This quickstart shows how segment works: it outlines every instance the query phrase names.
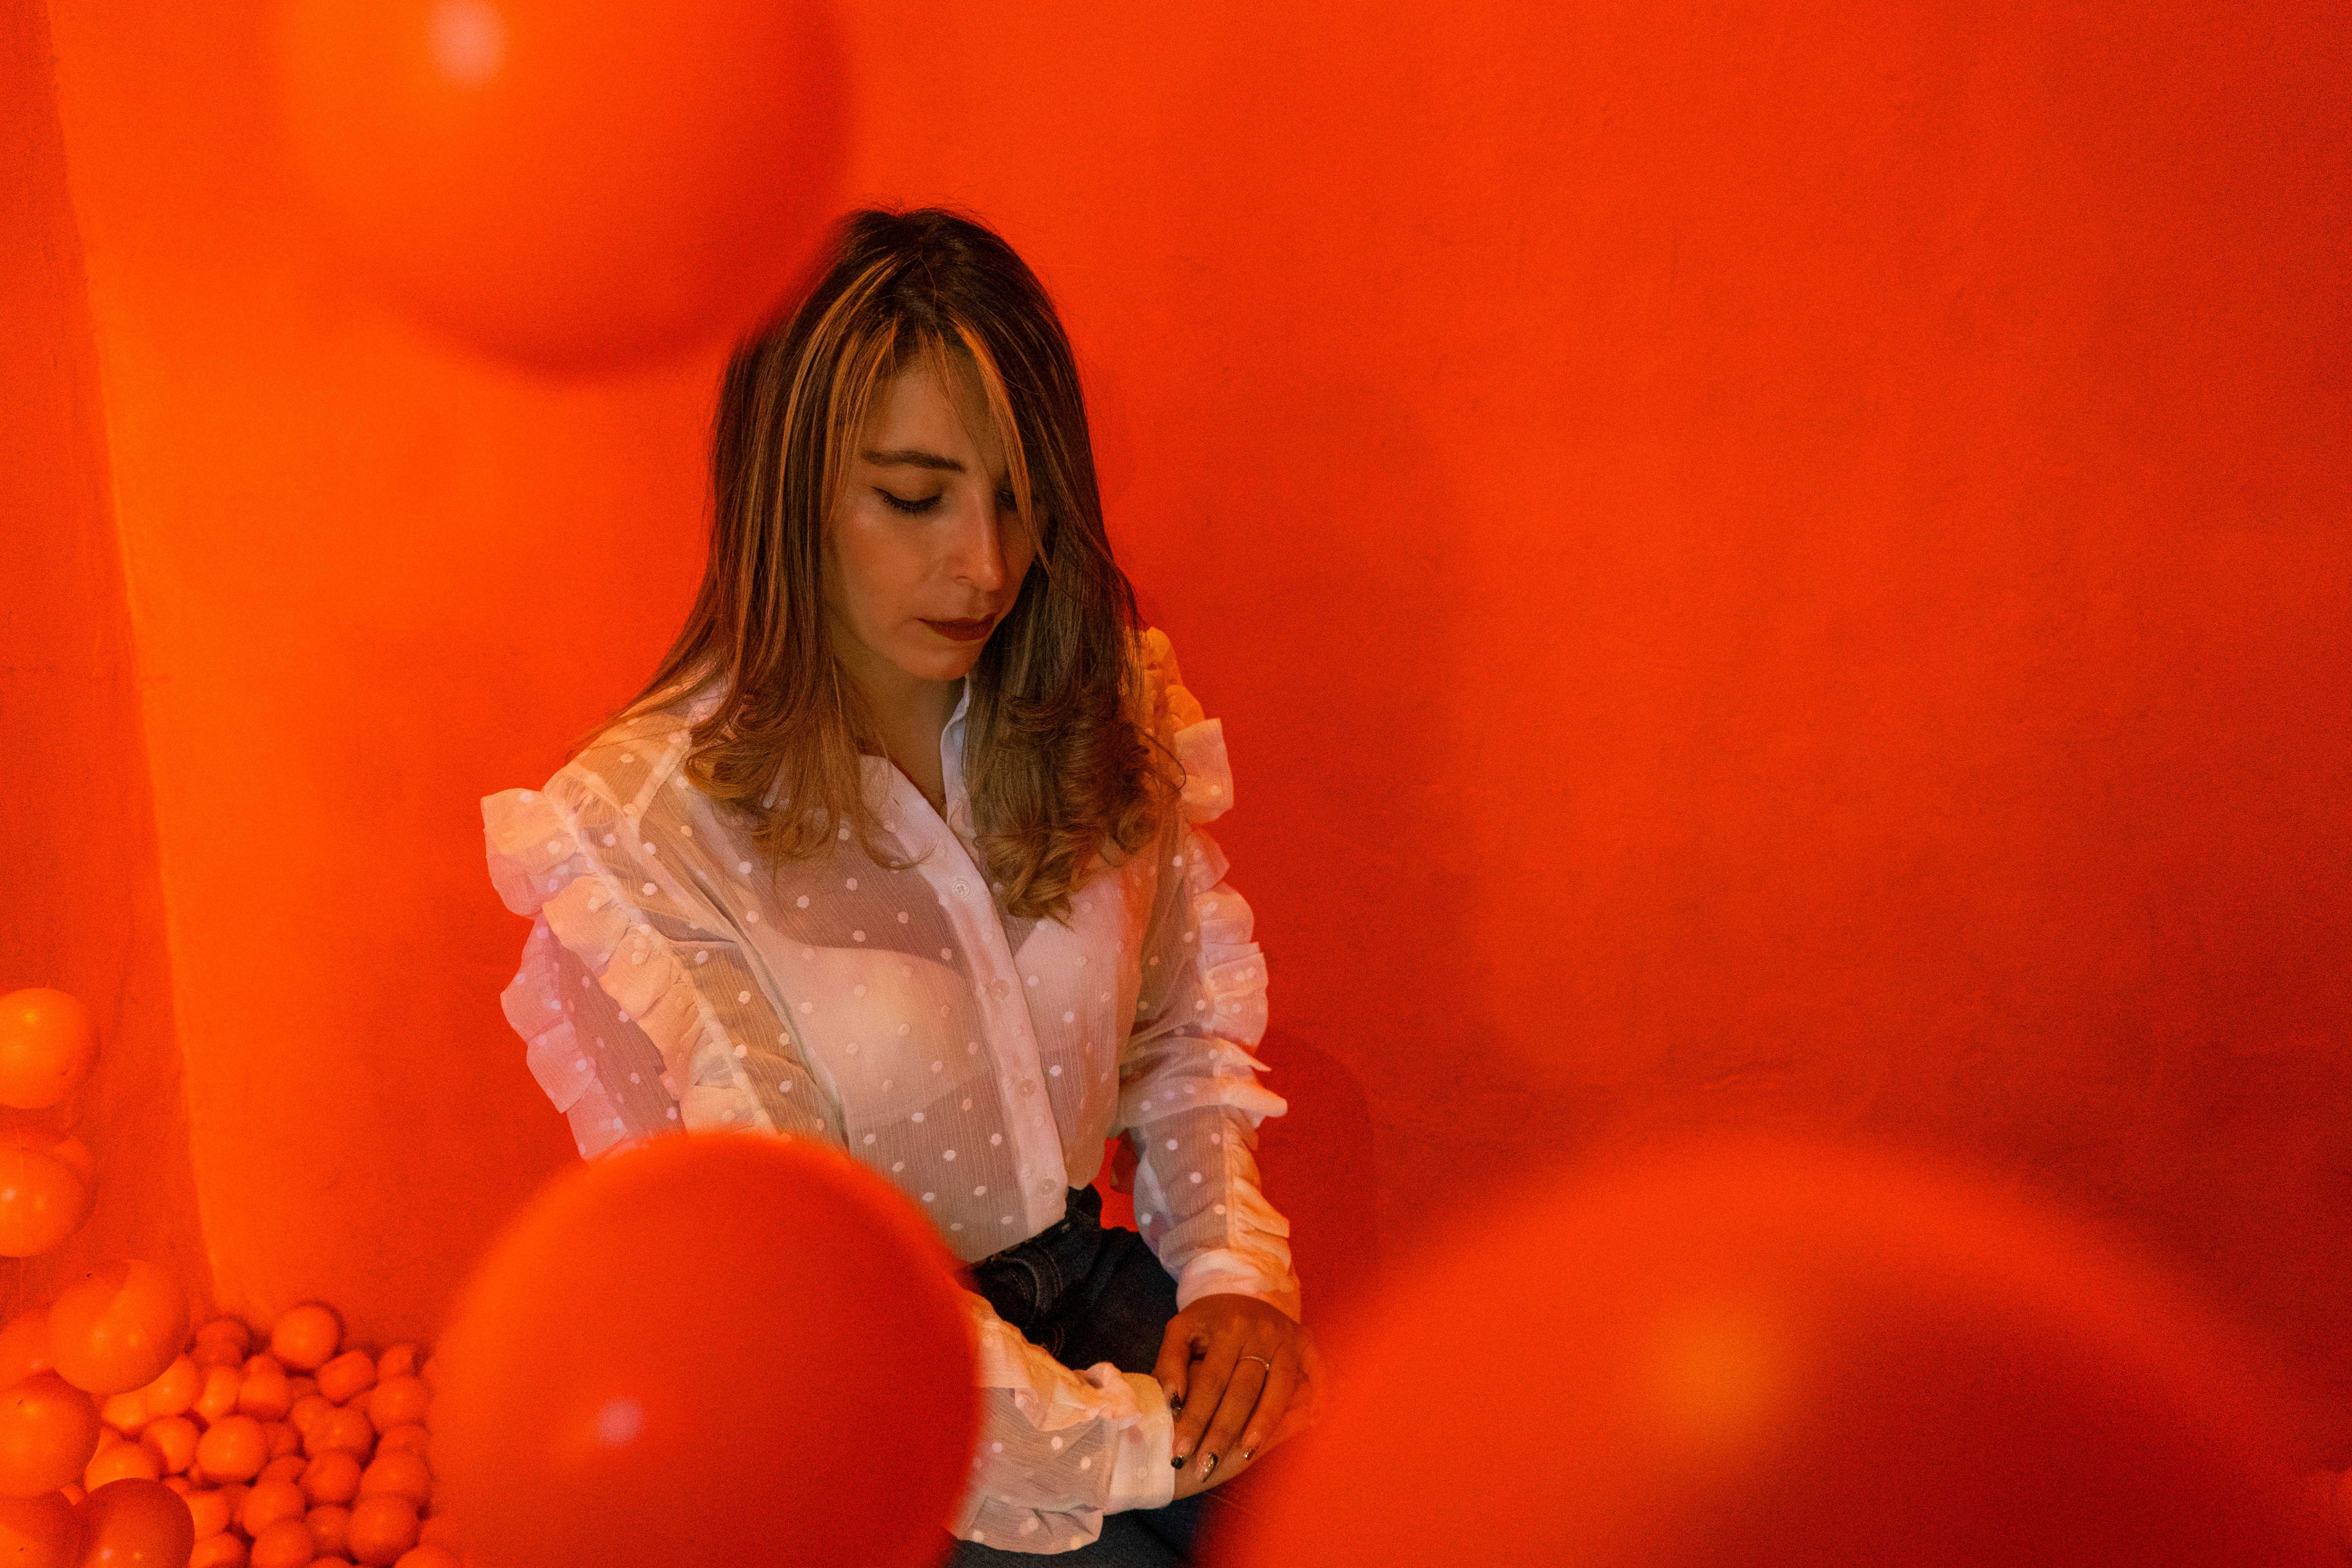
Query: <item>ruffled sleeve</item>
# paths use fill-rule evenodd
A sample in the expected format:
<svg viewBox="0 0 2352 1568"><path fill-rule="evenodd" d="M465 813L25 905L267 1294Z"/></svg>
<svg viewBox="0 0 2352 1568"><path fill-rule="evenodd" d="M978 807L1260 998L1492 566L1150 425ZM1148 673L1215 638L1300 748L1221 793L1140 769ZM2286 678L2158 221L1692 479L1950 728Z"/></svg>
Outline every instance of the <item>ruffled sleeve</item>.
<svg viewBox="0 0 2352 1568"><path fill-rule="evenodd" d="M566 1114L583 1158L660 1135L707 1129L737 1128L840 1140L837 1122L745 959L737 921L758 912L723 908L707 892L676 810L664 799L668 774L659 737L645 736L622 767L568 766L542 791L509 790L483 800L489 872L509 909L534 921L519 972L501 997L507 1017L526 1042L526 1064L557 1109Z"/></svg>
<svg viewBox="0 0 2352 1568"><path fill-rule="evenodd" d="M1182 682L1166 637L1155 630L1139 639L1155 727L1185 769L1181 810L1163 834L1160 893L1143 940L1143 985L1138 1020L1121 1057L1119 1117L1137 1147L1136 1204L1139 1226L1177 1282L1180 1309L1203 1295L1230 1291L1265 1300L1297 1319L1301 1302L1288 1244L1289 1223L1264 1196L1254 1155L1260 1121L1287 1110L1285 1101L1257 1082L1266 1065L1251 1054L1266 1026L1266 969L1248 903L1225 879L1227 860L1203 826L1232 805L1234 794L1221 721L1206 718Z"/></svg>

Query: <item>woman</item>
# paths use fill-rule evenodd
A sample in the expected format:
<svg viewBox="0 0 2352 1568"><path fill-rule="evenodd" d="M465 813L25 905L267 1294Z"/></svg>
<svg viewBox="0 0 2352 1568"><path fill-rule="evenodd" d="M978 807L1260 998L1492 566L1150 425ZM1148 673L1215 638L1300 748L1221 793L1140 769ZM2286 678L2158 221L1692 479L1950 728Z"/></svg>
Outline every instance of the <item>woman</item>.
<svg viewBox="0 0 2352 1568"><path fill-rule="evenodd" d="M724 379L713 447L717 509L706 575L685 628L644 694L540 792L507 792L484 802L493 871L510 907L536 921L506 1008L585 1157L664 1132L745 1127L840 1145L919 1204L965 1268L981 1353L983 1425L971 1485L952 1521L959 1565L1047 1553L1072 1563L1181 1563L1219 1488L1305 1424L1320 1394L1318 1351L1301 1324L1284 1220L1257 1190L1255 1128L1285 1105L1255 1080L1265 976L1246 904L1221 881L1225 861L1202 827L1231 801L1221 731L1183 689L1165 637L1142 632L1103 529L1079 386L1066 337L1041 285L998 236L957 214L857 212L843 224L829 269L796 309L740 347ZM1107 1136L1124 1131L1133 1149L1139 1235L1099 1226L1096 1179Z"/></svg>

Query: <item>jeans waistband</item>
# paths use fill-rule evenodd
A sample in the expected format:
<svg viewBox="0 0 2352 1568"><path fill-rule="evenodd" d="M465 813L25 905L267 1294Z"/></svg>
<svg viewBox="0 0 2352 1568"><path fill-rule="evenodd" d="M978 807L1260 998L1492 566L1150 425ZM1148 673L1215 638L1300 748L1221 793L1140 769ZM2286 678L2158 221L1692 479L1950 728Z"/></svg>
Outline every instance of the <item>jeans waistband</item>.
<svg viewBox="0 0 2352 1568"><path fill-rule="evenodd" d="M959 1272L968 1280L981 1270L1009 1261L1017 1256L1044 1251L1074 1230L1096 1230L1100 1228L1101 1198L1097 1190L1091 1186L1067 1189L1065 1217L1035 1236L966 1266Z"/></svg>

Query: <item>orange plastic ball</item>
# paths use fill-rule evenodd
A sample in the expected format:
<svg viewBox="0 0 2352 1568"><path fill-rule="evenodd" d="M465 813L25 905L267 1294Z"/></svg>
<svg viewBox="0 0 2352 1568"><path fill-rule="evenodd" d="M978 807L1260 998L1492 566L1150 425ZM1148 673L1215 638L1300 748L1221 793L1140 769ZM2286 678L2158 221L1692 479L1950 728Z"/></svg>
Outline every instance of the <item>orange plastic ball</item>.
<svg viewBox="0 0 2352 1568"><path fill-rule="evenodd" d="M404 1342L388 1347L379 1358L376 1369L377 1379L383 1380L397 1376L416 1374L420 1361L418 1345Z"/></svg>
<svg viewBox="0 0 2352 1568"><path fill-rule="evenodd" d="M477 1568L551 1568L588 1561L661 1562L684 1568L740 1562L746 1542L790 1542L808 1567L909 1568L936 1561L943 1521L966 1479L978 1413L970 1331L950 1259L928 1222L899 1193L839 1152L748 1133L667 1139L569 1171L534 1201L500 1238L464 1291L437 1354L446 1364L432 1423L436 1503L458 1521ZM764 1441L749 1434L821 1431L823 1443Z"/></svg>
<svg viewBox="0 0 2352 1568"><path fill-rule="evenodd" d="M48 1153L23 1146L0 1145L0 1256L21 1258L37 1256L51 1249L79 1227L89 1213L92 1191L83 1178Z"/></svg>
<svg viewBox="0 0 2352 1568"><path fill-rule="evenodd" d="M241 1320L226 1316L210 1320L196 1329L193 1338L194 1358L199 1365L230 1363L242 1365L251 1350L252 1331Z"/></svg>
<svg viewBox="0 0 2352 1568"><path fill-rule="evenodd" d="M110 1442L102 1440L83 1471L82 1484L92 1492L114 1480L129 1479L160 1481L164 1473L164 1462L159 1450L143 1441L120 1439Z"/></svg>
<svg viewBox="0 0 2352 1568"><path fill-rule="evenodd" d="M33 1498L78 1481L98 1446L101 1427L94 1400L50 1373L40 1372L0 1392L0 1497Z"/></svg>
<svg viewBox="0 0 2352 1568"><path fill-rule="evenodd" d="M121 1479L91 1490L81 1509L82 1536L79 1568L180 1568L189 1561L194 1542L193 1515L183 1498L159 1482L146 1479Z"/></svg>
<svg viewBox="0 0 2352 1568"><path fill-rule="evenodd" d="M380 1434L395 1426L425 1423L430 1405L432 1394L421 1379L412 1376L396 1376L377 1384L368 1395L367 1409L372 1424Z"/></svg>
<svg viewBox="0 0 2352 1568"><path fill-rule="evenodd" d="M363 1499L373 1495L385 1494L401 1496L421 1510L431 1498L432 1478L424 1459L411 1453L381 1453L364 1470L358 1493Z"/></svg>
<svg viewBox="0 0 2352 1568"><path fill-rule="evenodd" d="M92 1270L54 1300L49 1313L51 1348L57 1372L68 1382L99 1396L138 1389L156 1379L173 1362L188 1331L185 1296L164 1270L140 1260L116 1260Z"/></svg>
<svg viewBox="0 0 2352 1568"><path fill-rule="evenodd" d="M175 1476L184 1472L194 1463L195 1451L202 1434L194 1423L184 1415L165 1416L150 1423L142 1433L142 1439L154 1447L162 1458L165 1474Z"/></svg>
<svg viewBox="0 0 2352 1568"><path fill-rule="evenodd" d="M342 1326L338 1313L323 1303L310 1302L299 1305L283 1313L272 1329L269 1352L281 1365L308 1373L317 1371L334 1356L341 1341Z"/></svg>
<svg viewBox="0 0 2352 1568"><path fill-rule="evenodd" d="M288 141L325 218L345 237L357 265L414 315L469 343L538 368L574 373L645 363L730 333L761 314L800 268L835 198L848 117L844 72L825 10L804 0L748 5L704 0L396 0L361 7L325 0L293 0L282 9L281 81Z"/></svg>
<svg viewBox="0 0 2352 1568"><path fill-rule="evenodd" d="M2292 1426L2278 1380L2221 1324L2094 1231L2005 1196L1991 1181L1921 1163L1764 1142L1731 1141L1632 1161L1570 1183L1463 1235L1391 1301L1375 1327L1343 1352L1333 1409L1265 1471L1247 1538L1219 1552L1230 1568L1418 1568L1471 1561L1645 1568L2063 1563L2074 1568L2322 1568L2280 1448Z"/></svg>
<svg viewBox="0 0 2352 1568"><path fill-rule="evenodd" d="M316 1418L309 1431L302 1435L302 1451L311 1458L331 1451L344 1451L365 1460L373 1452L375 1432L364 1412L352 1405L331 1408Z"/></svg>
<svg viewBox="0 0 2352 1568"><path fill-rule="evenodd" d="M325 1363L318 1371L317 1386L320 1393L335 1404L345 1404L355 1394L373 1386L377 1381L376 1362L361 1350L346 1351Z"/></svg>
<svg viewBox="0 0 2352 1568"><path fill-rule="evenodd" d="M178 1357L152 1383L136 1393L149 1419L185 1415L190 1410L203 1386L203 1373L185 1354Z"/></svg>
<svg viewBox="0 0 2352 1568"><path fill-rule="evenodd" d="M202 1423L211 1425L235 1413L236 1398L242 1385L243 1375L236 1365L214 1364L203 1368L201 1388L191 1407L191 1413Z"/></svg>
<svg viewBox="0 0 2352 1568"><path fill-rule="evenodd" d="M310 1462L298 1454L271 1458L251 1483L257 1487L266 1482L279 1482L299 1485L300 1478Z"/></svg>
<svg viewBox="0 0 2352 1568"><path fill-rule="evenodd" d="M321 1453L308 1462L299 1482L310 1501L315 1504L348 1504L357 1497L363 1471L361 1461L352 1454L338 1449Z"/></svg>
<svg viewBox="0 0 2352 1568"><path fill-rule="evenodd" d="M418 1542L419 1521L416 1506L403 1497L381 1494L361 1499L352 1507L347 1528L348 1552L356 1563L371 1568L387 1568Z"/></svg>
<svg viewBox="0 0 2352 1568"><path fill-rule="evenodd" d="M312 1538L314 1551L321 1555L341 1554L348 1550L351 1509L338 1504L321 1504L310 1509L305 1516L305 1521Z"/></svg>
<svg viewBox="0 0 2352 1568"><path fill-rule="evenodd" d="M36 986L0 996L0 1106L36 1110L58 1105L87 1078L99 1050L96 1030L88 1010L76 998L62 991Z"/></svg>
<svg viewBox="0 0 2352 1568"><path fill-rule="evenodd" d="M247 1558L251 1568L306 1568L315 1559L314 1544L306 1522L300 1518L276 1521L253 1537Z"/></svg>
<svg viewBox="0 0 2352 1568"><path fill-rule="evenodd" d="M421 1424L407 1424L392 1427L383 1433L374 1450L379 1457L391 1453L409 1453L424 1458L428 1456L430 1438L428 1428Z"/></svg>
<svg viewBox="0 0 2352 1568"><path fill-rule="evenodd" d="M455 1552L443 1546L421 1543L401 1556L396 1562L395 1568L463 1568L462 1562Z"/></svg>
<svg viewBox="0 0 2352 1568"><path fill-rule="evenodd" d="M308 1503L298 1485L287 1480L261 1480L255 1483L243 1500L237 1517L238 1526L247 1536L257 1538L270 1526L283 1520L302 1518L308 1512Z"/></svg>
<svg viewBox="0 0 2352 1568"><path fill-rule="evenodd" d="M5 1329L0 1329L0 1387L5 1387L36 1373L54 1370L49 1349L48 1310L44 1306L27 1310L10 1321Z"/></svg>
<svg viewBox="0 0 2352 1568"><path fill-rule="evenodd" d="M30 1499L0 1498L0 1564L9 1568L70 1568L78 1552L79 1525L74 1507L62 1494L54 1491Z"/></svg>
<svg viewBox="0 0 2352 1568"><path fill-rule="evenodd" d="M293 1459L299 1470L300 1460L305 1457L302 1450L303 1434L289 1423L280 1421L266 1421L262 1425L267 1449L271 1460Z"/></svg>
<svg viewBox="0 0 2352 1568"><path fill-rule="evenodd" d="M219 1489L199 1489L184 1495L192 1513L199 1542L230 1529L235 1514L230 1500Z"/></svg>
<svg viewBox="0 0 2352 1568"><path fill-rule="evenodd" d="M248 1568L248 1554L246 1542L233 1534L217 1533L196 1541L187 1568Z"/></svg>
<svg viewBox="0 0 2352 1568"><path fill-rule="evenodd" d="M205 1478L218 1481L251 1481L268 1462L267 1439L259 1423L246 1415L228 1415L213 1423L199 1438L195 1464Z"/></svg>

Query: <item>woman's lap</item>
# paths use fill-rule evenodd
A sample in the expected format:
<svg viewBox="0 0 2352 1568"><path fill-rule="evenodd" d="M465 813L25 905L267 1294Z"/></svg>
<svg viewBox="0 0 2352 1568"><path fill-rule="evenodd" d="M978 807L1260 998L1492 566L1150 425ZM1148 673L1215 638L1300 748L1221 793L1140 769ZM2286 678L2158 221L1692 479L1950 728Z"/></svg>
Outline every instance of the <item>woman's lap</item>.
<svg viewBox="0 0 2352 1568"><path fill-rule="evenodd" d="M1176 1314L1175 1284L1139 1235L1125 1229L1088 1229L1092 1215L1073 1215L1085 1222L1035 1250L1029 1264L984 1273L972 1282L1003 1317L1066 1365L1080 1369L1107 1361L1122 1372L1148 1373L1155 1370L1167 1323ZM1076 1551L1049 1554L1020 1553L958 1540L945 1568L1009 1568L1014 1564L1067 1564L1071 1568L1188 1568L1202 1536L1220 1516L1236 1511L1223 1497L1222 1486L1160 1509L1129 1510L1106 1516L1099 1539ZM1045 1313L1031 1310L1041 1289L1056 1298ZM1073 1192L1074 1209L1094 1198Z"/></svg>

